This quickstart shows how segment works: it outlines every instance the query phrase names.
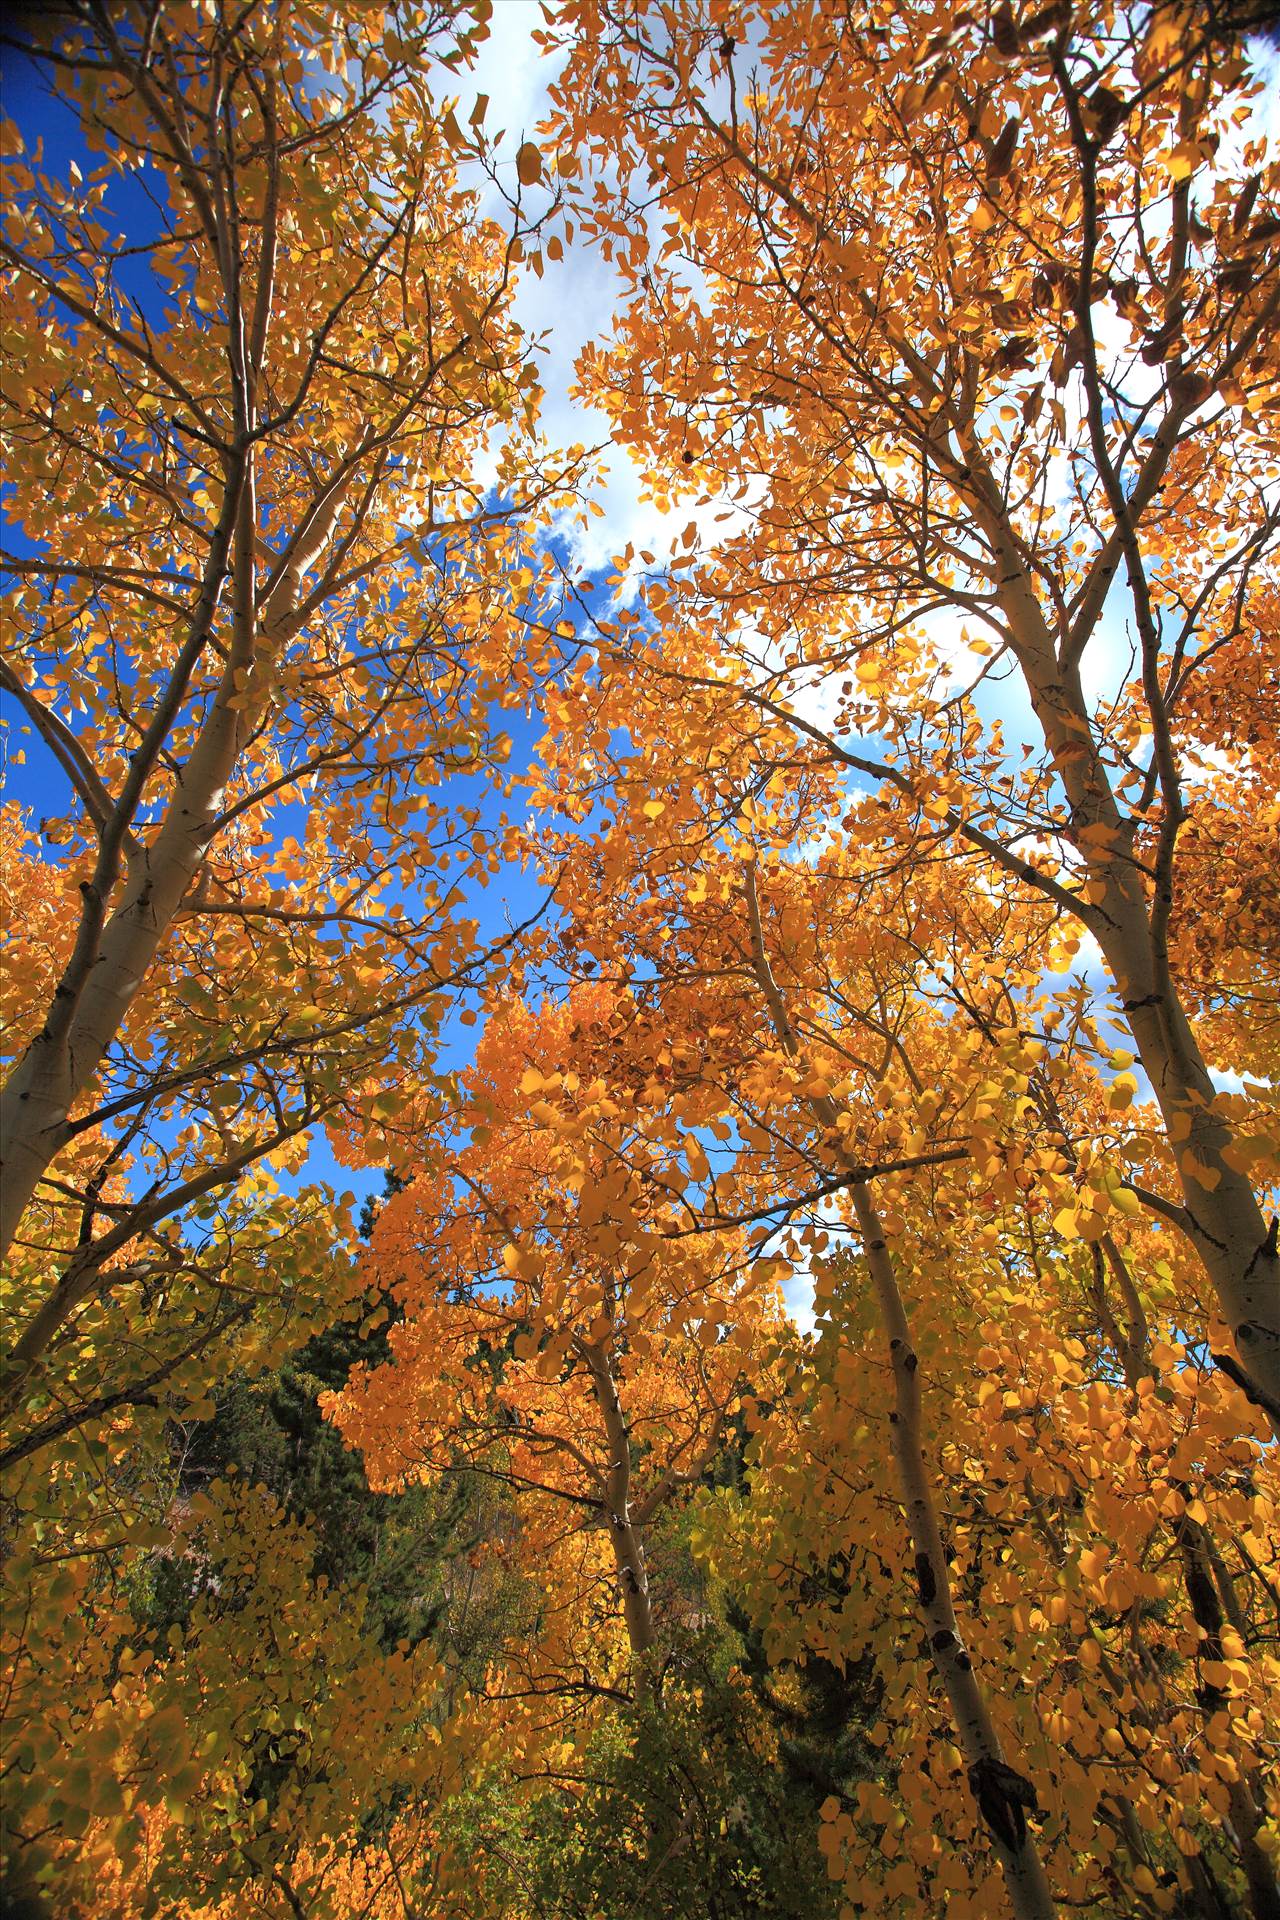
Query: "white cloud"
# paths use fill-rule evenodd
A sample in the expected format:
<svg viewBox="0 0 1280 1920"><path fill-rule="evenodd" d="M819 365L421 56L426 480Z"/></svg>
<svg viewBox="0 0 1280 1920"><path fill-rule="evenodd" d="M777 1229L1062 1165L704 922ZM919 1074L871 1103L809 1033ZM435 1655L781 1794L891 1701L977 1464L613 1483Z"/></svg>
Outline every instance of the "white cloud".
<svg viewBox="0 0 1280 1920"><path fill-rule="evenodd" d="M465 75L465 87L489 99L483 125L490 136L505 135L498 151L512 164L519 144L530 136L546 108L547 88L556 68L534 43L532 34L545 24L540 0L499 0L491 20L489 34Z"/></svg>
<svg viewBox="0 0 1280 1920"><path fill-rule="evenodd" d="M816 1331L816 1320L814 1312L815 1289L811 1274L807 1271L795 1272L782 1288L783 1300L789 1317L800 1333L808 1335Z"/></svg>
<svg viewBox="0 0 1280 1920"><path fill-rule="evenodd" d="M514 317L534 344L544 398L539 427L551 447L583 445L600 450L601 483L595 495L605 512L581 528L567 515L561 528L574 562L587 571L599 571L630 545L638 554L617 595L622 603L632 599L646 563L637 556L647 548L660 564L692 520L701 539L728 537L746 523L751 504L716 500L699 505L687 502L663 510L646 497L641 469L626 450L611 444L609 419L574 392L577 359L588 342L604 337L621 302L621 281L608 261L574 237L558 262L544 258L541 278L526 267L516 286ZM462 176L479 194L482 211L500 222L510 218L502 193L515 190L515 154L548 114L548 91L562 61L543 52L532 37L545 23L540 0L497 0L489 36L459 84L459 118L468 122L476 96L489 96L483 123L493 178L479 164L463 165ZM499 449L495 446L477 469L476 480L483 486L496 475Z"/></svg>
<svg viewBox="0 0 1280 1920"><path fill-rule="evenodd" d="M1215 1090L1221 1093L1246 1094L1254 1096L1273 1087L1275 1083L1256 1075L1246 1076L1233 1069L1210 1067L1209 1071Z"/></svg>

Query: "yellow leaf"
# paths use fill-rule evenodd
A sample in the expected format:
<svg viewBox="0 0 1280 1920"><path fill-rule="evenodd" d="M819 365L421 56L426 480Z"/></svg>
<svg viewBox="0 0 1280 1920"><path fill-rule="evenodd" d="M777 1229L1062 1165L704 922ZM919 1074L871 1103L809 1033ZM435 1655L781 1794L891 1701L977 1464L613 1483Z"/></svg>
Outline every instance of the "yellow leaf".
<svg viewBox="0 0 1280 1920"><path fill-rule="evenodd" d="M690 1137L684 1143L685 1158L692 1178L700 1183L706 1181L710 1175L710 1165L706 1154L701 1144L696 1138Z"/></svg>
<svg viewBox="0 0 1280 1920"><path fill-rule="evenodd" d="M1172 179L1177 182L1190 177L1201 158L1200 150L1194 143L1185 141L1180 143L1166 156L1162 156L1162 163Z"/></svg>

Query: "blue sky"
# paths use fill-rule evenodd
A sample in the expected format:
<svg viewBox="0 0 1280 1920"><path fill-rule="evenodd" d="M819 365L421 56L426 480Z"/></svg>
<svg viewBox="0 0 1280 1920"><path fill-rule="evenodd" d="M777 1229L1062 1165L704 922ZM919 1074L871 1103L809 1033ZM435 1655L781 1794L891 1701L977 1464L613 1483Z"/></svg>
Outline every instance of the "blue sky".
<svg viewBox="0 0 1280 1920"><path fill-rule="evenodd" d="M580 570L603 574L628 546L662 557L692 517L707 521L724 503L701 509L679 508L663 513L643 499L639 471L625 452L608 446L608 421L570 395L576 357L594 331L605 326L618 286L607 262L575 243L559 263L546 260L544 278L525 273L518 286L516 314L528 335L540 342L538 357L545 397L541 430L552 445L583 443L601 448L603 515L583 527L566 520L555 543L567 561ZM467 122L476 96L488 95L485 129L492 139L490 159L501 186L515 189L515 155L523 141L535 136L555 69L534 44L532 34L545 23L538 0L500 0L492 31L473 69L456 77L459 120ZM4 111L20 123L26 136L44 138L46 165L65 176L74 164L87 172L94 161L83 145L76 115L49 95L33 63L7 49L1 67ZM0 740L4 798L16 800L37 819L67 811L69 792L56 763L9 703L2 710L10 725ZM531 876L507 868L482 889L470 885L465 910L476 915L485 934L495 939L531 911L540 896ZM128 174L113 184L107 212L122 231L150 228L151 211L141 180ZM358 1175L337 1166L323 1137L316 1141L306 1172L362 1191L380 1186L379 1174ZM501 723L512 738L511 772L527 766L541 723L513 709ZM469 1059L475 1032L454 1020L445 1029L443 1066L459 1067ZM502 194L476 165L471 179L484 209L503 219ZM156 289L143 266L136 291L145 301ZM450 790L460 804L475 804L475 798L460 780ZM483 804L487 821L495 819L502 805L490 795ZM27 544L9 527L4 540L12 552ZM507 808L518 813L522 802L517 791ZM480 469L496 467L497 447Z"/></svg>

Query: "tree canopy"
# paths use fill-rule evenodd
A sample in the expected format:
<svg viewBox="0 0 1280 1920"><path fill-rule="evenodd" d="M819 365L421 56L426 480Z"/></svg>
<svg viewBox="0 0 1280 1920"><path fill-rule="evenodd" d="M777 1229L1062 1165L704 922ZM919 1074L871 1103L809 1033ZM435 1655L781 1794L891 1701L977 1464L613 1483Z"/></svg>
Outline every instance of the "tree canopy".
<svg viewBox="0 0 1280 1920"><path fill-rule="evenodd" d="M1267 10L1190 4L881 5L878 0L399 0L75 1L5 34L26 85L3 128L6 472L4 972L4 1890L15 1914L113 1920L798 1920L1280 1917L1279 653L1280 176ZM530 315L607 284L574 371L575 445L540 424L557 362ZM537 53L541 122L500 131L473 75L517 17ZM644 491L651 544L613 535L620 471Z"/></svg>

